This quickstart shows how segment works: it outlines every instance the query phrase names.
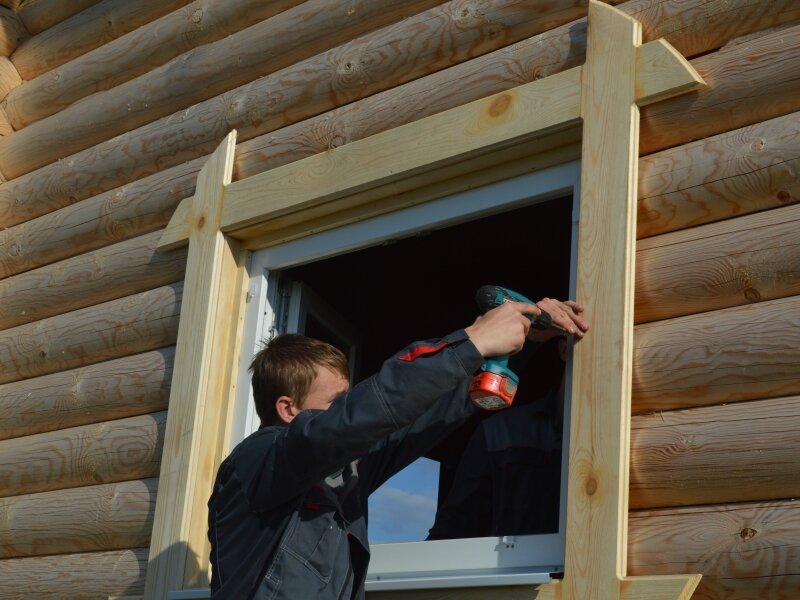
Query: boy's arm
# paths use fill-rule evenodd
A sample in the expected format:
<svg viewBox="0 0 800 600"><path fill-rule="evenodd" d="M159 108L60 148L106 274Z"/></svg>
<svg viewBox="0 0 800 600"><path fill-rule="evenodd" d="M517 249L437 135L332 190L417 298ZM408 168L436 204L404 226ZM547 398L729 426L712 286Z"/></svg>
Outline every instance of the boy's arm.
<svg viewBox="0 0 800 600"><path fill-rule="evenodd" d="M300 412L288 426L252 441L251 446L237 461L237 473L254 510L266 510L294 497L325 477L365 454L375 443L413 422L430 408L443 395L450 396L455 389L466 389L473 372L479 368L484 359L463 329L441 340L414 344L385 362L379 373L356 385L351 391L339 398L325 411L307 410Z"/></svg>

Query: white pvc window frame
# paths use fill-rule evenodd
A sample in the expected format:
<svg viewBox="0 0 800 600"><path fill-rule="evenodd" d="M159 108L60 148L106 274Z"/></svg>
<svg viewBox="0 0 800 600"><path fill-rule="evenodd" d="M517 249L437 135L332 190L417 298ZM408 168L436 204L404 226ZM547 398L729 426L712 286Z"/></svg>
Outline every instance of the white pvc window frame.
<svg viewBox="0 0 800 600"><path fill-rule="evenodd" d="M261 348L261 340L271 338L275 332L274 325L277 288L269 275L273 272L366 248L394 239L401 239L425 230L436 229L568 195L573 198L571 254L570 297L575 295L580 168L580 161L573 161L484 186L254 252L250 257L249 272L251 276L243 339L243 359L240 365L238 392L230 437L232 447L258 428L259 420L255 412L248 369L250 357ZM552 574L563 572L564 567L571 382L571 352L568 352L565 392L560 521L558 533L549 534L376 544L371 545L371 561L366 583L366 591L548 583Z"/></svg>

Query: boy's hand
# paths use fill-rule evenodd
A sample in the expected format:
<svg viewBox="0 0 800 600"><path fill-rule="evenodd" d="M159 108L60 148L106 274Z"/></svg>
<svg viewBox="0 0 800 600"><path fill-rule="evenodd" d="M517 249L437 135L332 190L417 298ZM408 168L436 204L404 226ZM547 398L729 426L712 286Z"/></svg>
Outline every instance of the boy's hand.
<svg viewBox="0 0 800 600"><path fill-rule="evenodd" d="M581 315L584 310L583 306L573 301L563 301L547 298L543 298L536 303L550 314L554 326L546 330L531 329L528 336L531 340L543 342L555 337L567 335L572 335L578 340L584 337L589 328L589 324Z"/></svg>
<svg viewBox="0 0 800 600"><path fill-rule="evenodd" d="M542 312L533 304L515 302L506 302L489 311L485 315L478 317L474 323L465 330L470 339L484 357L500 356L515 353L523 347L527 335L530 329L530 319L526 315L538 315Z"/></svg>

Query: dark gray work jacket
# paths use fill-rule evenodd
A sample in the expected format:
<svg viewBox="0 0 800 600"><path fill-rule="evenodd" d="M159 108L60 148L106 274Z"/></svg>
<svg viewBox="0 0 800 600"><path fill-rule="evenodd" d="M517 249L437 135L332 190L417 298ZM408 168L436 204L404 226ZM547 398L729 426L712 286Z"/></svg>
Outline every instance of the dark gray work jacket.
<svg viewBox="0 0 800 600"><path fill-rule="evenodd" d="M384 481L428 451L474 412L467 395L470 378L484 360L462 329L440 340L414 344L384 363L380 371L334 401L328 411L304 410L286 427L264 427L241 442L220 467L209 503L209 538L211 542L212 598L237 600L254 599L312 600L363 598L369 551L367 535L367 499Z"/></svg>

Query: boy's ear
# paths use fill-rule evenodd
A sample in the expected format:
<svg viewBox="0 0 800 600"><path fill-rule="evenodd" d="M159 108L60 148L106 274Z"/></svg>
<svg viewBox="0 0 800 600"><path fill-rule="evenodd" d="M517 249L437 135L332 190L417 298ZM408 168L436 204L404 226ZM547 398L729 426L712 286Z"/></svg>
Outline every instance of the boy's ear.
<svg viewBox="0 0 800 600"><path fill-rule="evenodd" d="M291 398L287 396L280 396L276 401L276 412L280 421L288 425L299 412L299 411L295 406Z"/></svg>

